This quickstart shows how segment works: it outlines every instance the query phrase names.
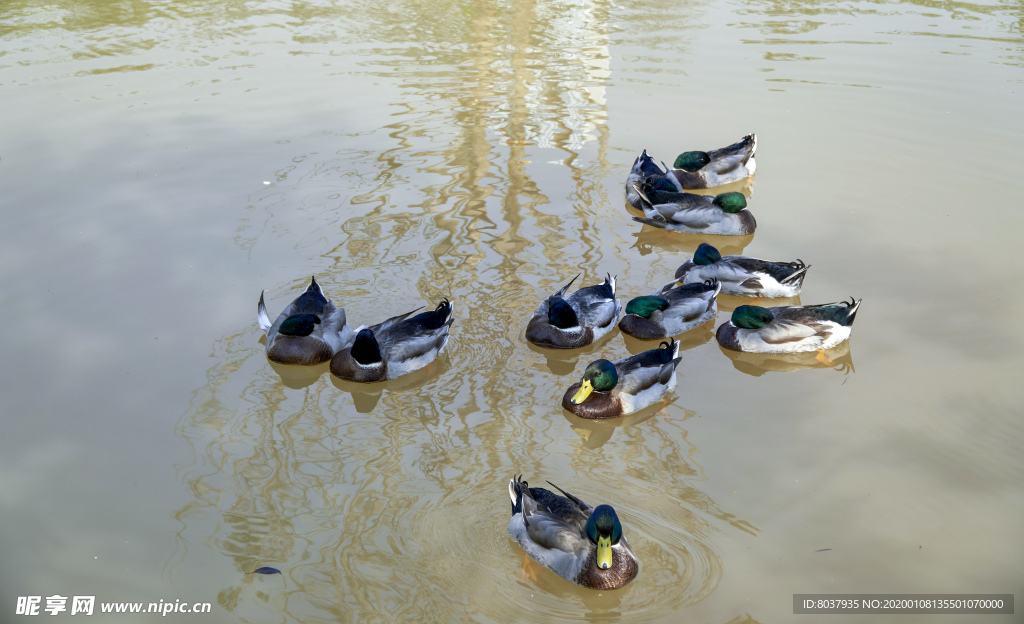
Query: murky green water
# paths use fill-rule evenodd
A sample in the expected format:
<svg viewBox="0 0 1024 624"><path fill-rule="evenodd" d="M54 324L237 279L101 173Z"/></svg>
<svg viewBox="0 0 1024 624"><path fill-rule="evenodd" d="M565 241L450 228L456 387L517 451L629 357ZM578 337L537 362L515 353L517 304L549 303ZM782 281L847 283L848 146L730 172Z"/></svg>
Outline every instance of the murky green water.
<svg viewBox="0 0 1024 624"><path fill-rule="evenodd" d="M0 276L6 311L0 449L1 614L11 619L18 596L95 595L98 601L212 602L212 615L169 615L181 622L490 621L791 622L793 593L1024 593L1022 363L1021 274L1024 11L1018 2L444 2L440 3L50 2L12 0L0 5L0 208ZM864 298L852 338L829 369L812 358L741 355L720 350L710 325L685 335L678 388L660 405L615 422L587 422L563 412L558 399L591 359L621 357L646 347L618 333L582 351L551 353L527 346L522 332L538 301L580 271L589 282L612 272L627 300L663 284L704 238L641 228L623 207L622 181L641 148L667 161L682 150L722 146L757 132L759 173L747 191L759 228L753 236L715 239L724 252L811 263L802 303ZM441 361L407 379L367 387L333 380L324 367L296 371L267 362L254 314L261 289L275 315L314 275L354 323L374 322L448 295L457 306L451 341ZM624 590L597 594L529 565L507 533L507 478L521 471L534 483L548 479L589 501L615 504L643 567ZM1009 622L1020 616L957 616L957 621ZM928 616L862 616L873 621L930 621ZM743 300L723 296L717 325ZM265 564L283 575L245 575Z"/></svg>

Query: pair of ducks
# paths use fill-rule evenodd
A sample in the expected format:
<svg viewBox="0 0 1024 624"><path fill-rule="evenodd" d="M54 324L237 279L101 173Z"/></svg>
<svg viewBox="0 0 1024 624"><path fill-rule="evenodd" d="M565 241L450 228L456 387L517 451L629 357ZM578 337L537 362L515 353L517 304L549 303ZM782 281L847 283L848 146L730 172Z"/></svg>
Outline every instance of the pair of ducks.
<svg viewBox="0 0 1024 624"><path fill-rule="evenodd" d="M591 506L551 483L562 495L529 485L516 476L508 484L513 511L507 529L530 557L564 578L588 588L613 590L630 582L639 572L639 563L623 532L618 516L610 505ZM677 157L673 168L660 169L645 151L636 159L626 183L626 201L646 215L633 220L667 230L722 235L752 234L757 225L741 193L725 193L713 197L686 193L683 189L705 189L746 179L755 173L756 135L750 134L734 145L709 152L687 152ZM716 298L719 293L754 297L786 297L798 295L809 266L802 262L774 262L736 255L722 256L713 246L702 243L693 256L676 271L676 280L648 296L630 300L619 328L640 339L656 339L676 335L710 320L717 311ZM748 352L789 353L827 349L848 339L861 300L812 306L739 306L715 334L724 348ZM563 399L563 406L580 416L593 417L596 411L615 416L652 403L674 386L679 345L673 341L656 349L614 362L599 360L588 366L582 381L572 386ZM622 309L614 297L615 280L609 277L603 284L582 288L566 298L567 285L543 302L531 320L526 337L536 344L554 348L574 348L588 345L611 330ZM617 403L614 408L584 409L596 390L603 404Z"/></svg>
<svg viewBox="0 0 1024 624"><path fill-rule="evenodd" d="M744 180L755 174L756 135L749 134L736 144L708 152L697 151L680 154L671 168L666 166L663 171L644 150L634 162L626 181L626 200L629 205L645 214L644 218L632 217L635 221L667 230L714 235L750 235L756 230L756 220L747 208L746 196L738 192L729 192L713 196L688 193L684 190L707 189Z"/></svg>
<svg viewBox="0 0 1024 624"><path fill-rule="evenodd" d="M447 344L449 329L453 321L453 306L446 297L434 310L417 314L419 309L388 319L376 325L352 329L348 326L344 309L335 306L324 294L314 275L306 290L286 307L272 324L269 317L262 292L258 305L258 323L266 334L266 350L269 360L283 364L314 365L330 360L330 372L341 378L359 382L373 382L393 379L424 367L434 361Z"/></svg>

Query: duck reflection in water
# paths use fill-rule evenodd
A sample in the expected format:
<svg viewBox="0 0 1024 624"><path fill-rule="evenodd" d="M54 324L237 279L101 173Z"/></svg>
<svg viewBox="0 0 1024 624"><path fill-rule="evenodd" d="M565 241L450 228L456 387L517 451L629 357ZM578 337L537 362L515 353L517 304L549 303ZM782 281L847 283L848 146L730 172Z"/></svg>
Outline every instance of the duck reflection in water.
<svg viewBox="0 0 1024 624"><path fill-rule="evenodd" d="M845 375L855 372L849 341L845 341L834 347L824 351L824 359L816 352L808 352L784 354L752 353L737 351L720 347L721 351L732 361L734 367L739 371L752 376L761 376L768 372L789 372L806 369L819 369L830 368Z"/></svg>
<svg viewBox="0 0 1024 624"><path fill-rule="evenodd" d="M611 340L612 335L619 333L616 328L597 341L585 347L577 349L552 349L535 345L526 340L522 341L530 351L544 356L546 366L554 375L563 376L573 374L577 367L580 358L593 355L605 349ZM646 348L650 349L650 342Z"/></svg>
<svg viewBox="0 0 1024 624"><path fill-rule="evenodd" d="M311 366L304 365L282 364L273 361L269 361L270 366L277 374L285 387L292 389L299 389L307 387L311 385L319 379L328 369L328 364L324 362L320 364Z"/></svg>
<svg viewBox="0 0 1024 624"><path fill-rule="evenodd" d="M371 384L342 379L334 375L329 375L332 384L340 390L349 393L352 397L354 407L358 413L365 414L373 411L386 390L390 392L399 392L413 390L421 387L440 377L452 367L447 351L443 351L434 361L422 368L395 379Z"/></svg>
<svg viewBox="0 0 1024 624"><path fill-rule="evenodd" d="M709 243L719 250L722 254L742 255L745 249L753 240L755 234L740 235L736 236L710 235L682 232L674 232L647 225L643 225L639 231L634 234L636 241L632 246L643 256L652 253L655 249L683 254L692 255L702 243Z"/></svg>
<svg viewBox="0 0 1024 624"><path fill-rule="evenodd" d="M713 318L707 322L681 334L675 337L680 352L690 350L709 342L714 338L715 319ZM652 342L648 340L641 340L627 334L621 333L627 350L631 354L638 354L651 348Z"/></svg>
<svg viewBox="0 0 1024 624"><path fill-rule="evenodd" d="M675 401L676 395L669 397L664 397L657 403L634 413L619 418L600 420L582 418L566 410L562 410L562 415L569 423L572 430L579 436L584 447L591 450L600 448L611 439L616 429L635 426L640 424L654 417L666 407Z"/></svg>

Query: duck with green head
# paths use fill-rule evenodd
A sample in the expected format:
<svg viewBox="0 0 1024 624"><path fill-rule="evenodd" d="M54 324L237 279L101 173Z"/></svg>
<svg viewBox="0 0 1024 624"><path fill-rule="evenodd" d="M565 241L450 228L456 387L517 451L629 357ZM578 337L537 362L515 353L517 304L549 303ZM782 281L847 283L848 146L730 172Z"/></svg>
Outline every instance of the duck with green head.
<svg viewBox="0 0 1024 624"><path fill-rule="evenodd" d="M680 334L700 326L713 318L717 312L717 297L722 287L716 280L708 280L707 282L679 285L674 282L667 284L651 295L634 298L627 304L624 317L619 323L620 330L636 338L644 340L663 339Z"/></svg>
<svg viewBox="0 0 1024 624"><path fill-rule="evenodd" d="M542 302L529 322L525 334L528 341L542 347L563 349L580 348L591 344L605 335L613 329L622 309L616 298L616 280L608 274L603 283L581 288L568 296L564 294L579 275Z"/></svg>
<svg viewBox="0 0 1024 624"><path fill-rule="evenodd" d="M738 143L708 152L698 151L691 151L680 154L666 175L676 183L680 190L687 189L705 189L740 181L753 176L756 171L755 153L757 140L755 133L744 136Z"/></svg>
<svg viewBox="0 0 1024 624"><path fill-rule="evenodd" d="M716 334L717 340L722 347L738 351L762 353L793 353L825 350L844 342L850 337L854 321L861 301L852 299L848 301L808 306L783 306L767 308L750 305L739 306L733 312L730 320L719 327Z"/></svg>
<svg viewBox="0 0 1024 624"><path fill-rule="evenodd" d="M756 221L748 209L746 198L742 193L736 192L721 193L715 197L690 193L675 193L661 190L665 183L661 181L648 181L635 187L639 198L639 209L645 213L645 218L633 217L633 221L672 231L714 235L744 235L753 233L756 228Z"/></svg>
<svg viewBox="0 0 1024 624"><path fill-rule="evenodd" d="M396 378L424 367L433 362L444 349L448 340L449 329L453 322L453 306L446 297L434 310L414 315L419 309L389 319L379 324L358 331L351 347L342 350L331 359L330 370L332 374L341 378L359 382L376 382Z"/></svg>
<svg viewBox="0 0 1024 624"><path fill-rule="evenodd" d="M709 279L716 279L722 283L722 292L730 295L756 297L790 297L799 295L807 270L811 267L799 259L793 262L775 262L739 255L730 255L722 256L716 248L703 242L697 249L692 259L686 262L678 268L675 275L677 280L682 283L699 283Z"/></svg>
<svg viewBox="0 0 1024 624"><path fill-rule="evenodd" d="M520 545L528 556L565 579L591 589L608 590L620 588L635 578L639 571L639 563L633 550L624 536L621 523L615 510L609 505L591 506L553 484L548 483L560 492L561 496L543 488L531 487L519 477L510 480L508 488L512 506L512 516L508 524L508 532Z"/></svg>
<svg viewBox="0 0 1024 624"><path fill-rule="evenodd" d="M268 360L284 364L315 365L326 361L353 341L355 333L348 327L344 308L337 308L325 295L313 276L305 292L290 303L271 324L262 292L258 304L258 324L266 334L266 349Z"/></svg>
<svg viewBox="0 0 1024 624"><path fill-rule="evenodd" d="M561 403L565 409L582 418L595 419L614 418L635 412L655 403L676 385L675 370L679 363L679 345L674 339L669 342L664 342L657 348L615 361L599 359L588 365L580 382L573 384L564 395Z"/></svg>

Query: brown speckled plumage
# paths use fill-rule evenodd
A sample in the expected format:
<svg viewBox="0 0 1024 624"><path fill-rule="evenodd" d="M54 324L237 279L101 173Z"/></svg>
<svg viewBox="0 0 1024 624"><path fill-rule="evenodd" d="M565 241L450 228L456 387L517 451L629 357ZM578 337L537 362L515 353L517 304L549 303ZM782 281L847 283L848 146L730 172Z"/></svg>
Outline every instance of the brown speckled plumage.
<svg viewBox="0 0 1024 624"><path fill-rule="evenodd" d="M567 391L563 397L562 406L572 413L582 418L593 419L605 419L621 416L623 412L621 402L610 393L592 392L586 400L579 404L573 404L570 400L575 393L580 389L581 383L576 381Z"/></svg>
<svg viewBox="0 0 1024 624"><path fill-rule="evenodd" d="M596 549L592 549L584 563L576 582L584 587L607 590L620 588L628 583L637 576L639 569L637 561L616 548L612 550L613 561L611 567L607 569L601 569L597 566L596 557Z"/></svg>
<svg viewBox="0 0 1024 624"><path fill-rule="evenodd" d="M371 367L361 367L351 354L351 348L346 348L333 357L330 364L330 372L334 375L341 378L363 383L382 381L387 378L387 366L385 361Z"/></svg>
<svg viewBox="0 0 1024 624"><path fill-rule="evenodd" d="M526 330L526 338L531 342L540 346L565 349L579 348L591 344L594 339L594 330L590 327L586 327L578 334L578 338L574 340L566 340L566 332L561 332L556 328L550 325L547 318L541 315L535 315L530 321Z"/></svg>
<svg viewBox="0 0 1024 624"><path fill-rule="evenodd" d="M651 319L644 318L635 314L626 314L619 323L620 330L636 338L643 340L649 340L658 339L666 337L666 332L665 328L655 321Z"/></svg>
<svg viewBox="0 0 1024 624"><path fill-rule="evenodd" d="M307 365L316 365L331 359L333 354L330 347L324 341L312 336L286 336L278 335L267 356L273 361L284 364Z"/></svg>

